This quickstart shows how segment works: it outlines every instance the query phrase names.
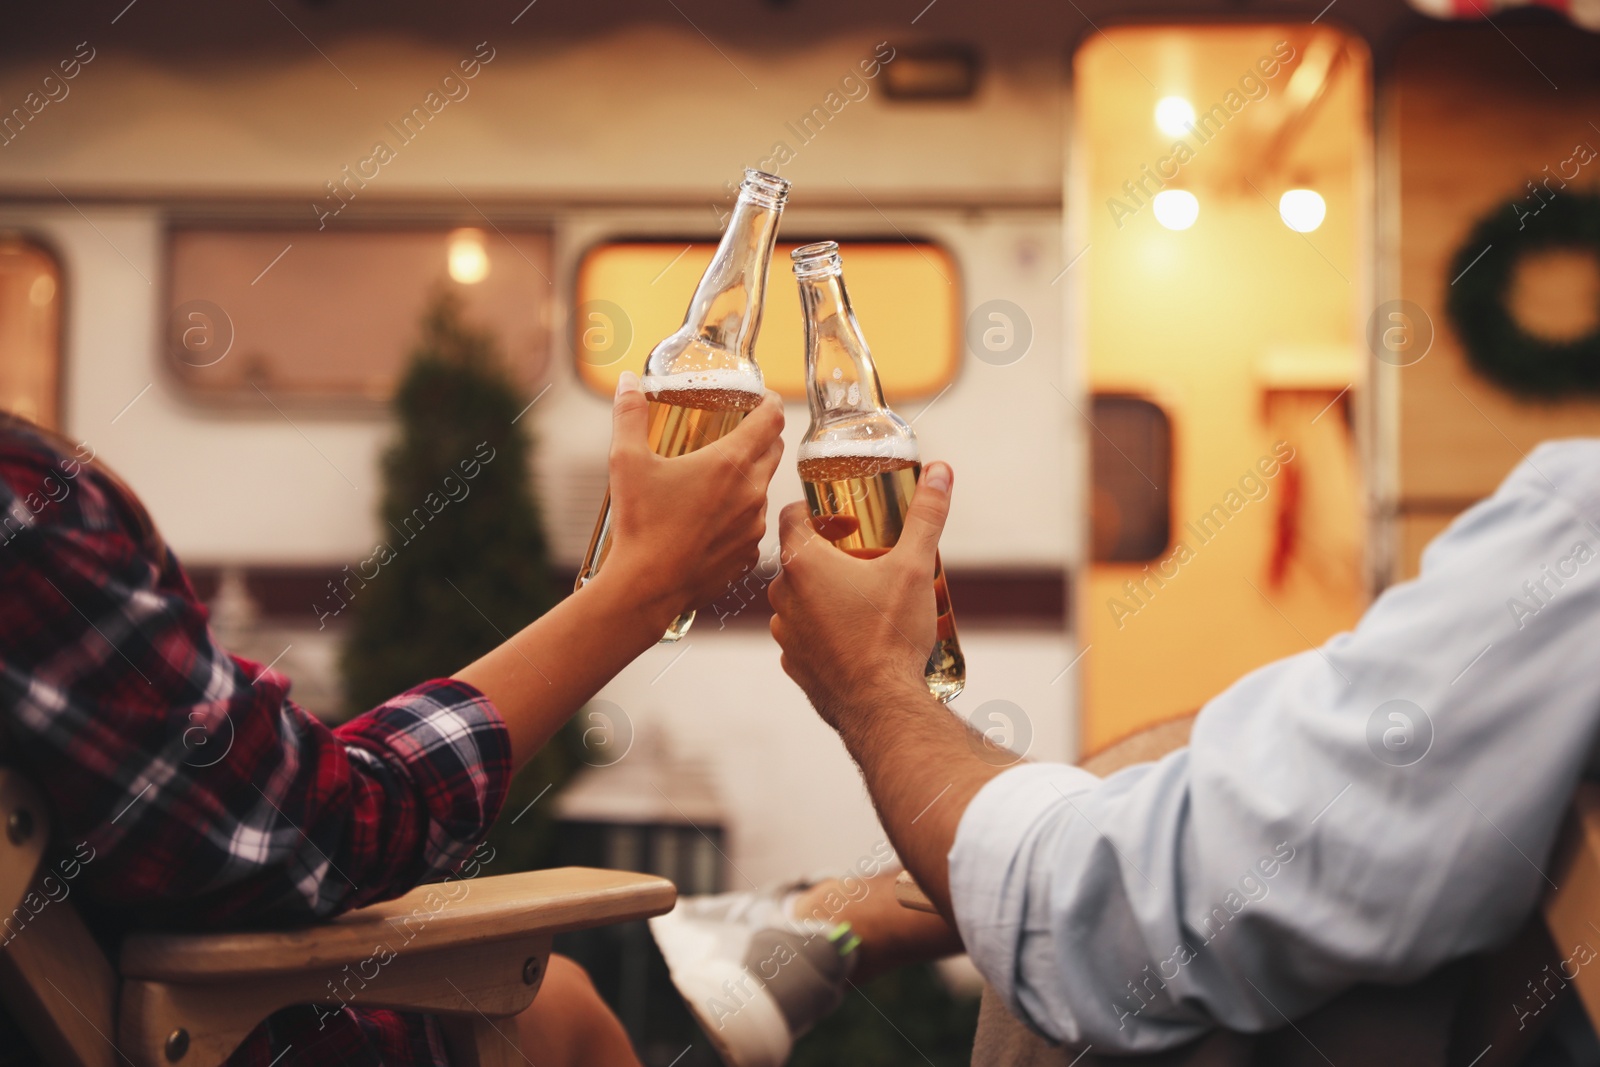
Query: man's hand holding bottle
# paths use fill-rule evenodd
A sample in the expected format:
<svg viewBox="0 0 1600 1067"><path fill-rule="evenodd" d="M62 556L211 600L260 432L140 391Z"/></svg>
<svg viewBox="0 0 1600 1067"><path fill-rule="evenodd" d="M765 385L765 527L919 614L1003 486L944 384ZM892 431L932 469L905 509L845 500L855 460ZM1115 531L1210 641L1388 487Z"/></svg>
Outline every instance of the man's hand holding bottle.
<svg viewBox="0 0 1600 1067"><path fill-rule="evenodd" d="M928 466L906 513L897 543L882 555L866 560L841 550L815 531L830 520L813 518L808 503L796 502L784 507L779 519L784 569L767 589L774 613L769 627L782 652L782 667L805 692L821 717L842 734L868 727L873 710L894 699L912 705L930 701L925 675L929 649L936 646L938 631L934 579L938 558L938 543L949 508L952 473L948 465L937 463Z"/></svg>

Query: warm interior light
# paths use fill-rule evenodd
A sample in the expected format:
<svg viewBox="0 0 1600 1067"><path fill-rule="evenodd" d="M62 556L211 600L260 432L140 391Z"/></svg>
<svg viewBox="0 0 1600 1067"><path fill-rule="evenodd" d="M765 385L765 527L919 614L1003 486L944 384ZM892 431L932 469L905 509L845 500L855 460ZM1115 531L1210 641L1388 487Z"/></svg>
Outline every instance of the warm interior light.
<svg viewBox="0 0 1600 1067"><path fill-rule="evenodd" d="M56 281L48 274L39 274L29 287L29 300L35 307L42 307L49 304L56 294Z"/></svg>
<svg viewBox="0 0 1600 1067"><path fill-rule="evenodd" d="M1291 189L1282 194L1279 204L1280 215L1284 223L1293 230L1303 233L1314 231L1323 223L1326 213L1326 205L1322 196L1311 189Z"/></svg>
<svg viewBox="0 0 1600 1067"><path fill-rule="evenodd" d="M1182 96L1168 96L1158 102L1155 109L1155 120L1158 127L1165 134L1175 137L1184 135L1195 118L1195 112L1191 104Z"/></svg>
<svg viewBox="0 0 1600 1067"><path fill-rule="evenodd" d="M1171 230L1186 230L1195 223L1199 210L1199 200L1191 193L1185 190L1165 190L1158 193L1151 202L1156 219L1163 226Z"/></svg>
<svg viewBox="0 0 1600 1067"><path fill-rule="evenodd" d="M489 263L482 232L475 229L462 229L454 232L451 236L448 249L448 268L451 278L462 284L475 284L485 279L489 272Z"/></svg>

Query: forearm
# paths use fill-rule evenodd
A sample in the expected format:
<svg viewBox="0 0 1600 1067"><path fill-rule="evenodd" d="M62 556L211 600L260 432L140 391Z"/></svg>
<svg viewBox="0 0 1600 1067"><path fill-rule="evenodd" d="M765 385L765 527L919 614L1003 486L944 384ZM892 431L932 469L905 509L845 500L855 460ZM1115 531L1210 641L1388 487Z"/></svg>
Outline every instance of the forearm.
<svg viewBox="0 0 1600 1067"><path fill-rule="evenodd" d="M972 797L1002 769L980 760L972 745L975 734L924 689L907 689L850 696L859 707L841 710L837 718L842 739L860 769L882 823L903 864L947 920L953 924L947 858L963 813Z"/></svg>
<svg viewBox="0 0 1600 1067"><path fill-rule="evenodd" d="M481 690L497 706L510 732L513 767L521 767L610 679L658 640L672 616L671 610L639 595L639 586L619 571L602 571L593 581L494 649L452 676Z"/></svg>

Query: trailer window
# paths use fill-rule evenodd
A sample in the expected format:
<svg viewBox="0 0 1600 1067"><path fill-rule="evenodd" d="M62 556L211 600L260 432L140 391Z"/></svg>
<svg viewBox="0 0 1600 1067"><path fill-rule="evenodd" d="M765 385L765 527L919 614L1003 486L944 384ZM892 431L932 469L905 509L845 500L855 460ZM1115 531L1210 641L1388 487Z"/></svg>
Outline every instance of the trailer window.
<svg viewBox="0 0 1600 1067"><path fill-rule="evenodd" d="M1137 563L1155 560L1166 550L1171 538L1171 503L1172 427L1165 412L1155 403L1137 396L1098 394L1093 397L1089 433L1092 480L1091 511L1092 557L1095 563Z"/></svg>
<svg viewBox="0 0 1600 1067"><path fill-rule="evenodd" d="M179 229L170 234L165 349L173 373L198 397L223 401L235 398L260 404L258 389L274 400L343 401L376 406L389 399L416 343L421 317L437 293L448 290L460 295L466 320L493 333L513 374L525 388L534 387L547 369L548 312L552 297L549 235L524 229L395 229L342 231L305 229Z"/></svg>
<svg viewBox="0 0 1600 1067"><path fill-rule="evenodd" d="M870 345L890 402L936 394L954 379L961 351L960 282L953 258L939 245L925 241L884 240L840 242L852 305ZM652 346L680 326L695 285L716 251L714 242L621 241L593 248L580 262L567 339L581 380L602 395L610 396L623 369L639 371ZM768 385L790 400L804 398L804 344L798 292L788 270L789 251L805 242L782 242L775 251L756 355Z"/></svg>
<svg viewBox="0 0 1600 1067"><path fill-rule="evenodd" d="M0 235L0 407L52 429L59 428L61 270L54 256L39 246L21 239Z"/></svg>

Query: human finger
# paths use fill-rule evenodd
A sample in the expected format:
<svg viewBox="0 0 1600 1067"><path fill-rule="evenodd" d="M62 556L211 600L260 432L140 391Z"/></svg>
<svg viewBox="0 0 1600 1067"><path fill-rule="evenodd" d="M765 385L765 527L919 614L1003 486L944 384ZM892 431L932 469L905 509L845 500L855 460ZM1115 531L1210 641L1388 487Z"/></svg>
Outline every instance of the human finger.
<svg viewBox="0 0 1600 1067"><path fill-rule="evenodd" d="M931 565L948 515L953 481L953 470L945 463L932 463L924 470L907 513L900 536L893 552L897 554L908 554Z"/></svg>
<svg viewBox="0 0 1600 1067"><path fill-rule="evenodd" d="M730 458L741 464L750 464L763 455L782 432L784 425L784 418L781 400L776 392L768 390L759 405L753 410L729 433L722 440L725 452Z"/></svg>

